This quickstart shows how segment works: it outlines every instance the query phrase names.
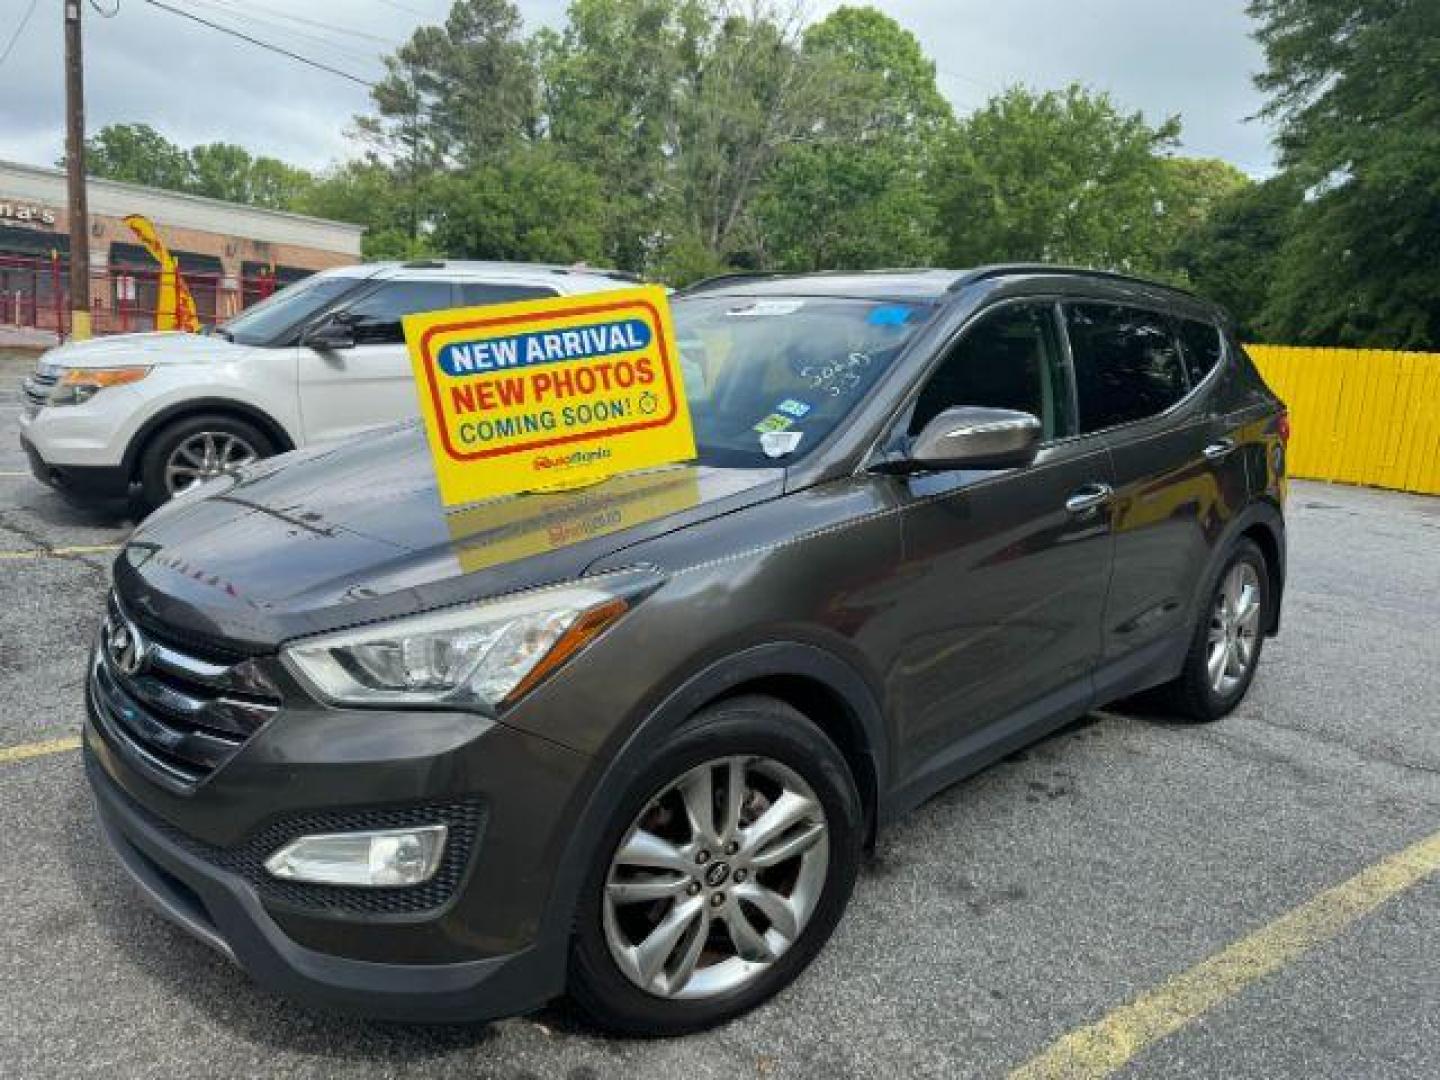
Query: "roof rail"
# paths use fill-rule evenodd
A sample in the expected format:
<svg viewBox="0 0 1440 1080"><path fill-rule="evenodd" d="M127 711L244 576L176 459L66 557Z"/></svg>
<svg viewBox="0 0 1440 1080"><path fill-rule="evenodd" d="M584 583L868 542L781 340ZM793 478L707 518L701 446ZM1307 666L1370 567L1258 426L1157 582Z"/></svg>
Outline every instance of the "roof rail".
<svg viewBox="0 0 1440 1080"><path fill-rule="evenodd" d="M402 268L413 269L440 269L444 268L446 264L443 260L429 259L415 259L400 263Z"/></svg>
<svg viewBox="0 0 1440 1080"><path fill-rule="evenodd" d="M1188 290L1162 282L1120 272L1060 265L1037 263L1016 263L1012 264L997 264L975 268L960 275L949 287L947 291L955 291L977 282L998 277L1019 274L1048 274L1053 275L1091 277L1146 287L1176 294L1205 304L1203 299Z"/></svg>

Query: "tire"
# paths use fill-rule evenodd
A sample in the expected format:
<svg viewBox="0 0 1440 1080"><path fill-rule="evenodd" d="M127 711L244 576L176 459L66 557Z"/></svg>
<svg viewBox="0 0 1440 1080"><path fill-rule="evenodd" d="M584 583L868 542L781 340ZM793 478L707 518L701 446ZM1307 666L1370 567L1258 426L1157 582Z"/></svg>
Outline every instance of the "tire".
<svg viewBox="0 0 1440 1080"><path fill-rule="evenodd" d="M1259 547L1247 538L1236 544L1199 612L1192 642L1179 678L1160 688L1160 700L1182 719L1198 723L1213 722L1230 713L1245 697L1258 669L1267 628L1271 623L1271 590L1268 564ZM1256 606L1245 621L1253 628L1248 637L1250 647L1239 673L1228 663L1221 669L1228 677L1218 683L1209 663L1214 657L1214 634L1231 632L1217 627L1222 596L1233 586L1237 576L1254 585ZM1234 633L1235 648L1246 639L1245 633Z"/></svg>
<svg viewBox="0 0 1440 1080"><path fill-rule="evenodd" d="M834 744L797 710L768 697L748 696L723 702L702 711L661 746L616 804L580 894L571 946L569 992L572 999L599 1028L630 1035L676 1035L721 1024L765 1002L793 981L825 944L847 905L855 881L864 829L862 803L846 761ZM628 863L618 850L641 829L670 841L664 870ZM648 928L689 920L672 945L652 952L662 965L645 989L642 951L627 946L650 940ZM684 795L674 786L684 778L687 792L710 790L709 800L697 794L694 804L712 807L710 840L692 827ZM656 881L669 890L664 898L636 900L617 890L652 887ZM756 825L788 795L787 812L771 816L770 823L795 819L763 840L769 828ZM734 810L728 797L733 775L743 776L744 801ZM745 898L758 895L778 917L773 921ZM792 849L799 852L767 867L764 862ZM731 925L751 946L742 955ZM778 910L771 898L789 890ZM724 837L752 837L743 846ZM739 826L726 831L727 817ZM622 955L635 957L622 968Z"/></svg>
<svg viewBox="0 0 1440 1080"><path fill-rule="evenodd" d="M169 500L180 490L171 484L180 475L170 471L171 464L203 466L199 459L186 455L172 463L172 457L183 447L193 447L208 435L217 451L214 467L236 467L249 461L273 455L277 449L272 439L251 421L221 413L209 413L184 417L166 425L150 438L140 456L138 468L141 509L148 513ZM220 463L219 454L227 449L226 460Z"/></svg>

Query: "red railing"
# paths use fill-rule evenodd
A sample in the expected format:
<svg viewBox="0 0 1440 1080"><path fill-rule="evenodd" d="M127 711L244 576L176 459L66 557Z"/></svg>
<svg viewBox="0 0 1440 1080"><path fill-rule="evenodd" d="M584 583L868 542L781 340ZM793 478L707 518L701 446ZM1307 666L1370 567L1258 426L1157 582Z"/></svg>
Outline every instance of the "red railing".
<svg viewBox="0 0 1440 1080"><path fill-rule="evenodd" d="M0 254L0 326L23 327L69 335L69 261L62 255L39 257ZM92 332L97 335L150 330L155 328L161 272L159 268L116 265L90 271L90 300ZM201 323L208 326L223 321L268 295L278 287L275 277L269 274L246 276L182 271L181 276L192 294Z"/></svg>

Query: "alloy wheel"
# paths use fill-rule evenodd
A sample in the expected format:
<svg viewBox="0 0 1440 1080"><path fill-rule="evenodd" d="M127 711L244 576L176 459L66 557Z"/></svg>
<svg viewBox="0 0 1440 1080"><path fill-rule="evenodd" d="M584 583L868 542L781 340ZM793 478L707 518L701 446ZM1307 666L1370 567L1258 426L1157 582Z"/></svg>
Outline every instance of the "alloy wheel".
<svg viewBox="0 0 1440 1080"><path fill-rule="evenodd" d="M604 933L611 957L630 982L662 998L702 999L733 991L757 979L798 940L818 905L827 877L830 843L824 809L809 785L794 770L770 758L734 756L710 761L687 772L652 797L629 828L613 856L604 889Z"/></svg>
<svg viewBox="0 0 1440 1080"><path fill-rule="evenodd" d="M1259 641L1262 594L1258 571L1248 562L1240 561L1230 568L1218 593L1211 615L1208 640L1207 667L1211 687L1218 695L1229 695L1244 680L1254 661Z"/></svg>
<svg viewBox="0 0 1440 1080"><path fill-rule="evenodd" d="M171 495L179 494L203 482L258 460L259 455L254 447L242 437L228 432L202 431L189 436L174 447L166 460L164 471L166 488Z"/></svg>

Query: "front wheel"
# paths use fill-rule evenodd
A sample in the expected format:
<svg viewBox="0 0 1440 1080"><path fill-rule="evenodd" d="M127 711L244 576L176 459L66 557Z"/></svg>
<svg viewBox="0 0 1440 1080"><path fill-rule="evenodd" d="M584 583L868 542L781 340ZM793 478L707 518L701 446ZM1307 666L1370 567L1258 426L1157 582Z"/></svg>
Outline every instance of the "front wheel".
<svg viewBox="0 0 1440 1080"><path fill-rule="evenodd" d="M610 1030L640 1034L676 1034L712 1026L755 1007L790 983L820 950L844 911L856 876L862 831L860 800L846 762L834 745L796 710L769 698L749 697L722 703L702 713L664 746L618 806L583 893L572 952L570 994L597 1023Z"/></svg>
<svg viewBox="0 0 1440 1080"><path fill-rule="evenodd" d="M1250 540L1240 540L1223 569L1201 614L1181 676L1163 689L1168 703L1185 718L1198 722L1211 722L1225 716L1241 702L1255 677L1269 621L1270 593L1268 566L1260 549Z"/></svg>
<svg viewBox="0 0 1440 1080"><path fill-rule="evenodd" d="M274 442L253 424L237 417L221 414L208 414L182 418L162 428L147 444L138 464L143 508L148 512L198 484L275 453Z"/></svg>

